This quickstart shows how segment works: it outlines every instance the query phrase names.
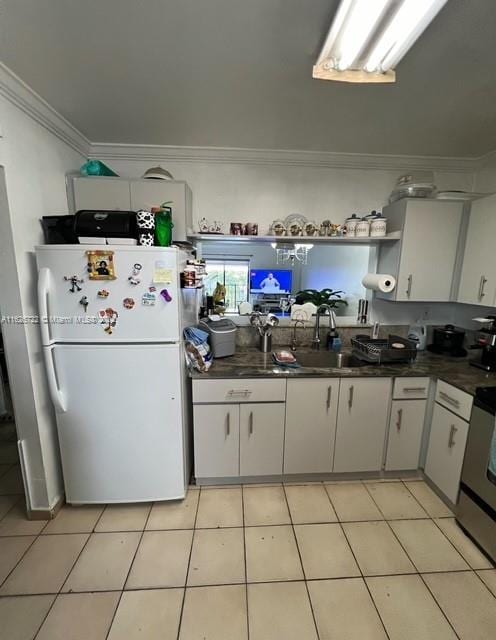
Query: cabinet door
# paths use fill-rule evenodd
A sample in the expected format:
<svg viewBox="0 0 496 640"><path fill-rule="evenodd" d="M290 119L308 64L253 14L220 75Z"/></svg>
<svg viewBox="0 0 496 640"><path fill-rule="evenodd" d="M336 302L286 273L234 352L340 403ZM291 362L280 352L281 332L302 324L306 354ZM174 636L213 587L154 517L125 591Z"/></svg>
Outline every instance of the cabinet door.
<svg viewBox="0 0 496 640"><path fill-rule="evenodd" d="M174 226L173 229L173 240L185 241L187 233L187 226L191 226L190 214L188 205L187 190L186 184L182 182L177 182L146 180L140 181L133 181L130 186L131 194L131 203L133 210L138 210L142 208L148 209L159 206L163 203L169 201L171 202L172 214Z"/></svg>
<svg viewBox="0 0 496 640"><path fill-rule="evenodd" d="M322 473L331 472L332 468L339 390L339 379L302 379L300 380L288 380L287 387L284 469L285 474L308 473Z"/></svg>
<svg viewBox="0 0 496 640"><path fill-rule="evenodd" d="M231 405L224 404L220 405L194 405L194 442L195 478L208 478L235 477L239 475L239 405L235 404Z"/></svg>
<svg viewBox="0 0 496 640"><path fill-rule="evenodd" d="M387 378L368 379L360 378L341 379L340 390L333 472L348 472L379 471L382 466L384 448L391 393L391 379Z"/></svg>
<svg viewBox="0 0 496 640"><path fill-rule="evenodd" d="M434 483L453 503L457 504L460 479L468 430L468 423L436 403L433 414L425 470L426 474Z"/></svg>
<svg viewBox="0 0 496 640"><path fill-rule="evenodd" d="M444 202L422 202L408 201L402 240L396 300L409 301L449 301L450 297L462 214L462 205L458 203Z"/></svg>
<svg viewBox="0 0 496 640"><path fill-rule="evenodd" d="M121 210L125 211L134 210L131 208L129 180L117 178L93 177L91 178L73 178L73 184L75 207L75 211L82 210L95 210L99 209L108 210Z"/></svg>
<svg viewBox="0 0 496 640"><path fill-rule="evenodd" d="M240 404L240 476L275 475L282 475L283 459L285 408L285 403L262 403L258 404Z"/></svg>
<svg viewBox="0 0 496 640"><path fill-rule="evenodd" d="M424 421L426 400L396 400L392 402L389 430L387 455L385 469L389 471L404 470L413 470L418 468Z"/></svg>
<svg viewBox="0 0 496 640"><path fill-rule="evenodd" d="M458 301L464 303L491 306L495 303L496 283L496 258L494 250L494 238L496 234L496 196L491 196L477 201L472 204L458 295Z"/></svg>

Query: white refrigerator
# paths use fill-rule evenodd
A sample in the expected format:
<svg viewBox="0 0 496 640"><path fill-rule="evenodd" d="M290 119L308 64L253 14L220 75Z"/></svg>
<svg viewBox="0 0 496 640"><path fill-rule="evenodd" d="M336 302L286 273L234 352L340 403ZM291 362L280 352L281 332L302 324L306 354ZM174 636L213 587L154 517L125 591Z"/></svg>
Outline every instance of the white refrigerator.
<svg viewBox="0 0 496 640"><path fill-rule="evenodd" d="M195 304L188 305L180 286L180 275L188 256L180 250L130 246L47 245L36 247L40 325L49 391L55 408L66 496L66 502L75 504L136 502L184 498L189 477L189 414L187 396L187 374L182 342L182 327L196 323Z"/></svg>

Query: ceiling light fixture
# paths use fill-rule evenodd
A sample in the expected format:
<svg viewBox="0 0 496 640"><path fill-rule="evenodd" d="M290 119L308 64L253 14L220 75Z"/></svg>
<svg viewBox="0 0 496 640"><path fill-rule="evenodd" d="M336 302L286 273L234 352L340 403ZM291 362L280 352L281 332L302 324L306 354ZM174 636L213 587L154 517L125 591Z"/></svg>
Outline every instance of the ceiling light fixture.
<svg viewBox="0 0 496 640"><path fill-rule="evenodd" d="M323 47L313 69L313 77L319 79L353 82L395 82L395 67L448 0L341 0Z"/></svg>

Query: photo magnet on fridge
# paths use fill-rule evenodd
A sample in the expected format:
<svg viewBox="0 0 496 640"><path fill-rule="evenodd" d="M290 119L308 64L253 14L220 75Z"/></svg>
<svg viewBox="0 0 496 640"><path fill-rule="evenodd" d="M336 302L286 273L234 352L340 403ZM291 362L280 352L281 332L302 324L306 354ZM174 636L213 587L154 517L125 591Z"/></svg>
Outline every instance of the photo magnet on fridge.
<svg viewBox="0 0 496 640"><path fill-rule="evenodd" d="M90 280L112 280L116 279L113 256L115 252L107 250L92 250L86 252L87 260L87 269L89 276L88 276Z"/></svg>

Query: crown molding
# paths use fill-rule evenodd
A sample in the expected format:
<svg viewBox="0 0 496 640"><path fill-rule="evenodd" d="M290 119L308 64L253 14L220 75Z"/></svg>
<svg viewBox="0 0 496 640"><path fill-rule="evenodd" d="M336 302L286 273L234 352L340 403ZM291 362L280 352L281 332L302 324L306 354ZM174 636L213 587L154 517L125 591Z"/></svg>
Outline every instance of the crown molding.
<svg viewBox="0 0 496 640"><path fill-rule="evenodd" d="M459 158L455 157L344 153L338 152L241 148L102 143L92 142L4 64L0 62L0 94L42 126L83 156L112 161L119 160L156 162L207 163L314 167L320 168L385 170L404 171L416 169L462 173L473 172L496 160L496 151L480 157Z"/></svg>
<svg viewBox="0 0 496 640"><path fill-rule="evenodd" d="M477 167L478 158L459 158L428 156L383 155L292 150L253 149L216 147L186 147L182 146L92 143L90 156L104 160L116 160L162 162L182 162L187 163L196 162L267 165L300 166L351 169L394 170L428 169L438 171L460 172L464 173L474 171Z"/></svg>
<svg viewBox="0 0 496 640"><path fill-rule="evenodd" d="M52 107L38 94L6 66L0 62L0 95L17 107L39 124L62 141L85 157L89 155L91 147L90 141L75 127Z"/></svg>

